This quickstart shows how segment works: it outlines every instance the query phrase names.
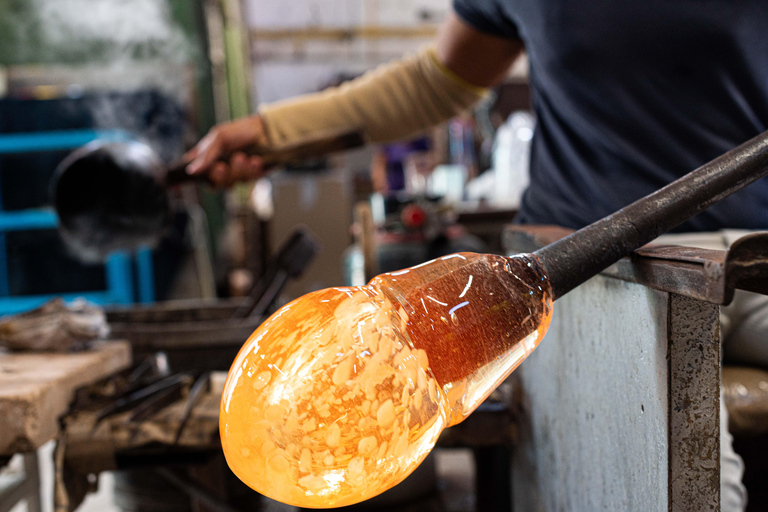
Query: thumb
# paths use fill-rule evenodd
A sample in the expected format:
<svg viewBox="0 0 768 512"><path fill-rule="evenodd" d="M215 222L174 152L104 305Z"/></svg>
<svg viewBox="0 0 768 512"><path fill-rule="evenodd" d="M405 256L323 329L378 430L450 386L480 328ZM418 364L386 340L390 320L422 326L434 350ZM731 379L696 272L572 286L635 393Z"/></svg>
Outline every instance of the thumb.
<svg viewBox="0 0 768 512"><path fill-rule="evenodd" d="M187 154L191 156L191 161L187 167L187 173L192 174L198 174L210 168L212 164L218 160L221 154L222 143L220 137L215 133L209 133L191 150Z"/></svg>
<svg viewBox="0 0 768 512"><path fill-rule="evenodd" d="M196 146L192 148L182 155L181 160L184 162L190 162L196 158L199 153L199 150L197 144Z"/></svg>

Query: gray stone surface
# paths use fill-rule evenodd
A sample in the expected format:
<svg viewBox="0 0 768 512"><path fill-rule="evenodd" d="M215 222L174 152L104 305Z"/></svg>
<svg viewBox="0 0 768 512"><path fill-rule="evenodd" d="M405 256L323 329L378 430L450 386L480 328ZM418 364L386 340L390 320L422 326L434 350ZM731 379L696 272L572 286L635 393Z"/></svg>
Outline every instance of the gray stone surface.
<svg viewBox="0 0 768 512"><path fill-rule="evenodd" d="M599 275L555 303L553 322L549 332L533 354L516 372L523 385L524 409L529 415L529 422L521 426L521 446L516 450L513 468L515 510L556 512L633 511L651 512L668 510L668 431L667 294Z"/></svg>

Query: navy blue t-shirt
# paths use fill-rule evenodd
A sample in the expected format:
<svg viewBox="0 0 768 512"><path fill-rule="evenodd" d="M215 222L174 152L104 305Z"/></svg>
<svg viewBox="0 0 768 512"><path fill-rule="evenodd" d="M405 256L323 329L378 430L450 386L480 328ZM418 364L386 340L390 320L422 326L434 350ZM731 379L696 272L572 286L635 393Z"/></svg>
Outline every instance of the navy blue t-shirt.
<svg viewBox="0 0 768 512"><path fill-rule="evenodd" d="M768 0L646 0L637 2L610 0L453 0L457 14L477 30L500 37L521 37L528 50L533 101L538 122L531 153L531 183L523 199L520 218L523 222L556 224L577 229L617 210L768 129ZM676 231L711 231L723 228L768 229L768 179L760 180L679 227Z"/></svg>

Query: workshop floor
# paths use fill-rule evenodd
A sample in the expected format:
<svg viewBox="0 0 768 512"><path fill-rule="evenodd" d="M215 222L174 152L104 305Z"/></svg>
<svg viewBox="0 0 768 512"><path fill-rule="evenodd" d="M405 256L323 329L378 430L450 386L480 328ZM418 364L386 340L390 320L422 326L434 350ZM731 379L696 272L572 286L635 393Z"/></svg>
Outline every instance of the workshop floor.
<svg viewBox="0 0 768 512"><path fill-rule="evenodd" d="M422 512L475 512L474 479L474 462L470 451L458 449L436 449L434 453L437 482L438 495L414 503L414 507L393 506L387 508L404 512L412 510ZM84 503L78 508L76 512L121 512L113 503L113 479L111 474L103 473L100 478L98 492L87 497ZM52 465L48 464L41 464L41 484L43 488L43 512L52 512L52 496L50 491L53 481ZM298 512L299 509L266 499L263 508L264 512ZM51 460L49 453L53 449L45 447L41 452L41 461ZM26 505L20 504L11 512L26 512Z"/></svg>
<svg viewBox="0 0 768 512"><path fill-rule="evenodd" d="M475 512L474 481L474 462L470 450L442 449L434 450L438 495L430 495L406 504L374 505L360 505L349 508L332 510L348 510L356 512L386 512L395 510L399 512ZM263 512L308 512L308 509L301 509L269 500L265 500L263 507Z"/></svg>
<svg viewBox="0 0 768 512"><path fill-rule="evenodd" d="M114 483L111 473L104 473L100 475L99 484L99 489L97 493L89 495L81 506L77 510L77 512L120 512L118 508L113 504L113 496L112 492Z"/></svg>

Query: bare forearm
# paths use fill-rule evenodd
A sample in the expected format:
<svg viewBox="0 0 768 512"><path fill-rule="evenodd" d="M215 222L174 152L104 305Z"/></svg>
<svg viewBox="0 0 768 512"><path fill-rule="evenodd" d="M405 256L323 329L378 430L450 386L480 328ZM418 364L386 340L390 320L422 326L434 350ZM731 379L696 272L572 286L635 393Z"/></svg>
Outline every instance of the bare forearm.
<svg viewBox="0 0 768 512"><path fill-rule="evenodd" d="M448 69L467 82L479 87L492 87L499 84L503 80L512 64L519 55L523 49L523 44L518 40L506 39L496 37L479 32L462 21L455 13L451 13L439 31L436 42L436 49L438 60Z"/></svg>

